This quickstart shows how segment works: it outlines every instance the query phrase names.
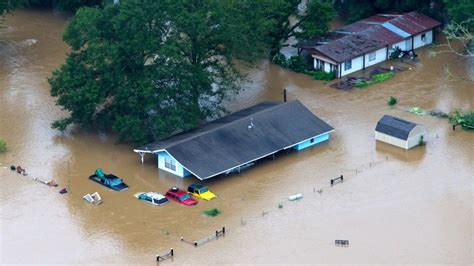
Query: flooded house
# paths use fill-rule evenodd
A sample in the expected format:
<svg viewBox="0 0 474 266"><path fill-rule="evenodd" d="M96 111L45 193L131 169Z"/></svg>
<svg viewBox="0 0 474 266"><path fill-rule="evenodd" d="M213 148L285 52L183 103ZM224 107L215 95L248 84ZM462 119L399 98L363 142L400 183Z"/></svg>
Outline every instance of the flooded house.
<svg viewBox="0 0 474 266"><path fill-rule="evenodd" d="M393 116L388 115L384 115L378 122L375 129L375 139L407 150L411 148L421 144L425 142L427 137L427 131L425 127Z"/></svg>
<svg viewBox="0 0 474 266"><path fill-rule="evenodd" d="M237 172L254 164L257 160L274 155L280 151L291 149L299 151L328 140L330 134L334 129L307 109L301 102L296 100L288 102L265 102L234 113L208 123L195 130L182 133L161 141L155 142L133 150L143 158L146 153L158 156L158 168L165 171L181 177L192 175L201 180L207 179L222 174Z"/></svg>
<svg viewBox="0 0 474 266"><path fill-rule="evenodd" d="M442 24L441 23L427 16L417 12L411 12L403 14L378 14L365 19L345 26L330 33L324 38L300 43L296 45L300 52L304 51L312 57L314 69L330 73L335 72L338 78L379 63L389 59L390 55L397 50L408 53L413 51L418 48L431 44L433 41L434 29Z"/></svg>

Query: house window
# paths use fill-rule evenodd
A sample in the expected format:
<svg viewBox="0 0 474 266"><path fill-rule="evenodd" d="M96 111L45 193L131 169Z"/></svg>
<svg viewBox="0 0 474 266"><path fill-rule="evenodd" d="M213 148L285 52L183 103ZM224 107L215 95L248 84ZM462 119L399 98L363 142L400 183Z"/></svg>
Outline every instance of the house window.
<svg viewBox="0 0 474 266"><path fill-rule="evenodd" d="M421 36L421 41L426 42L426 35L424 32Z"/></svg>
<svg viewBox="0 0 474 266"><path fill-rule="evenodd" d="M320 70L324 70L324 66L325 62L321 60L318 60L317 63L317 69Z"/></svg>
<svg viewBox="0 0 474 266"><path fill-rule="evenodd" d="M169 157L165 157L165 167L171 170L176 171L176 164L175 160Z"/></svg>
<svg viewBox="0 0 474 266"><path fill-rule="evenodd" d="M310 143L314 143L314 138L311 138L310 141Z"/></svg>
<svg viewBox="0 0 474 266"><path fill-rule="evenodd" d="M350 60L346 61L344 63L344 70L346 71L352 68L352 61Z"/></svg>
<svg viewBox="0 0 474 266"><path fill-rule="evenodd" d="M369 53L369 61L374 61L376 58L376 52L371 52L373 53Z"/></svg>

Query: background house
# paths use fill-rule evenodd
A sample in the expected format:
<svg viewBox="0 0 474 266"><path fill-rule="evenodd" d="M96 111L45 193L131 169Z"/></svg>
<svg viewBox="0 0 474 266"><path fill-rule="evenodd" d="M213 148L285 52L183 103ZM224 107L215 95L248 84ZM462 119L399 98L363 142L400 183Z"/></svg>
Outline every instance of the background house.
<svg viewBox="0 0 474 266"><path fill-rule="evenodd" d="M417 12L411 12L404 14L379 14L368 18L345 26L331 33L324 39L303 42L296 45L300 51L305 50L312 56L314 69L329 72L335 71L338 78L343 76L387 60L392 52L398 48L404 51L411 51L415 49L433 43L433 29L441 25L441 23L427 16Z"/></svg>
<svg viewBox="0 0 474 266"><path fill-rule="evenodd" d="M279 103L273 102L265 102L210 122L195 130L183 133L162 141L155 142L133 150L142 156L142 163L144 154L149 153L158 155L158 168L181 177L193 175L202 181L220 174L226 174L243 169L252 164L257 160L273 155L280 151L290 149L301 150L325 141L329 139L329 133L335 130L329 125L320 119L297 101Z"/></svg>
<svg viewBox="0 0 474 266"><path fill-rule="evenodd" d="M426 128L420 125L395 117L388 115L384 115L378 122L375 131L375 139L404 149L409 149L420 144L422 142L426 142L427 138L427 133Z"/></svg>

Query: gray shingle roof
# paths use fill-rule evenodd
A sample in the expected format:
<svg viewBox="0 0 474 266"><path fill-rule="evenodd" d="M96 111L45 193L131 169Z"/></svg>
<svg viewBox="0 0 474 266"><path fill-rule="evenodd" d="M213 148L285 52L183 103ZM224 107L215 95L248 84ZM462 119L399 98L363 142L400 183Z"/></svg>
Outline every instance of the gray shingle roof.
<svg viewBox="0 0 474 266"><path fill-rule="evenodd" d="M384 115L378 122L375 131L386 134L400 139L407 140L410 132L418 125L408 121L395 117L388 115Z"/></svg>
<svg viewBox="0 0 474 266"><path fill-rule="evenodd" d="M298 100L284 103L267 102L259 104L208 123L196 130L177 135L166 140L155 142L139 148L134 151L152 151L165 150L187 169L200 179L206 179L224 172L233 168L253 161L281 150L318 135L332 131L332 127L317 117L299 102ZM249 129L250 124L254 125Z"/></svg>

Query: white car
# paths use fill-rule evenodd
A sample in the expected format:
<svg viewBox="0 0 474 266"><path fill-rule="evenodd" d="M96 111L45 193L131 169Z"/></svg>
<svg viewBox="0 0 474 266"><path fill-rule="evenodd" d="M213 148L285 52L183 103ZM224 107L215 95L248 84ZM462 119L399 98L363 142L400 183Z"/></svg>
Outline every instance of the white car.
<svg viewBox="0 0 474 266"><path fill-rule="evenodd" d="M140 192L135 194L135 197L140 200L147 202L154 205L163 205L167 203L168 201L168 199L161 194L154 192Z"/></svg>

